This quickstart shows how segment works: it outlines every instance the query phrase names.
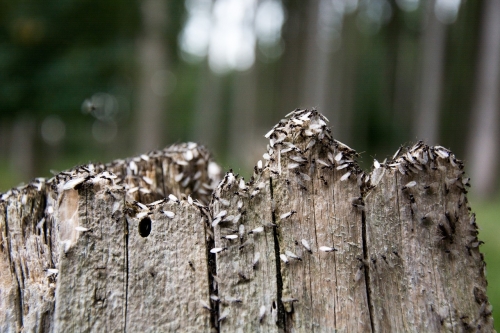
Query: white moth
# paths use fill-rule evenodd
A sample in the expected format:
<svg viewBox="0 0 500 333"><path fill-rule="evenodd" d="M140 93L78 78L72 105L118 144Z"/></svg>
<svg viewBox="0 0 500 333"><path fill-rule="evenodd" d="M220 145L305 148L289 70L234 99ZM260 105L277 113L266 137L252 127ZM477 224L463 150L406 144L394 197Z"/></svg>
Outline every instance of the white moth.
<svg viewBox="0 0 500 333"><path fill-rule="evenodd" d="M312 253L311 247L310 246L307 240L303 239L302 238L301 242L305 249L310 253Z"/></svg>
<svg viewBox="0 0 500 333"><path fill-rule="evenodd" d="M280 254L280 258L285 264L289 264L289 261L286 255L284 254Z"/></svg>
<svg viewBox="0 0 500 333"><path fill-rule="evenodd" d="M142 178L145 183L149 185L152 185L153 184L153 180L151 178L144 176Z"/></svg>
<svg viewBox="0 0 500 333"><path fill-rule="evenodd" d="M301 258L292 252L288 250L285 251L286 256L287 256L294 259L301 261L302 261L302 258Z"/></svg>
<svg viewBox="0 0 500 333"><path fill-rule="evenodd" d="M294 169L299 167L301 165L298 163L289 163L288 165L288 169Z"/></svg>
<svg viewBox="0 0 500 333"><path fill-rule="evenodd" d="M266 311L266 307L263 305L262 305L259 310L259 322L263 322L262 321L265 315Z"/></svg>
<svg viewBox="0 0 500 333"><path fill-rule="evenodd" d="M218 302L220 301L220 298L216 295L212 294L211 296L210 294L210 297L213 301Z"/></svg>
<svg viewBox="0 0 500 333"><path fill-rule="evenodd" d="M315 145L316 141L317 140L311 139L308 144L307 143L306 149L309 149Z"/></svg>
<svg viewBox="0 0 500 333"><path fill-rule="evenodd" d="M326 252L331 252L336 251L338 250L333 247L322 246L318 249L321 251Z"/></svg>
<svg viewBox="0 0 500 333"><path fill-rule="evenodd" d="M284 219L288 218L297 212L293 210L292 211L285 213L281 215L280 214L280 219Z"/></svg>
<svg viewBox="0 0 500 333"><path fill-rule="evenodd" d="M179 203L180 203L179 199L174 195L173 194L169 194L168 198L172 201Z"/></svg>
<svg viewBox="0 0 500 333"><path fill-rule="evenodd" d="M329 167L331 166L324 161L320 159L316 159L316 162L323 165L324 166Z"/></svg>
<svg viewBox="0 0 500 333"><path fill-rule="evenodd" d="M244 179L240 179L239 186L240 189L242 190L246 190L247 188L246 184L245 183Z"/></svg>
<svg viewBox="0 0 500 333"><path fill-rule="evenodd" d="M211 226L212 224L212 228L213 227L217 226L220 222L221 221L221 217L218 217L213 220Z"/></svg>
<svg viewBox="0 0 500 333"><path fill-rule="evenodd" d="M222 313L218 319L218 322L220 322L225 319L226 319L230 312L230 309L228 308L226 308Z"/></svg>
<svg viewBox="0 0 500 333"><path fill-rule="evenodd" d="M259 233L260 233L264 231L264 227L261 226L261 227L256 228L250 231L248 234Z"/></svg>
<svg viewBox="0 0 500 333"><path fill-rule="evenodd" d="M238 238L238 235L231 234L233 235L228 235L221 237L229 240L233 240Z"/></svg>
<svg viewBox="0 0 500 333"><path fill-rule="evenodd" d="M381 167L380 163L375 159L374 161L374 165L375 169L377 169Z"/></svg>
<svg viewBox="0 0 500 333"><path fill-rule="evenodd" d="M351 173L352 172L348 172L344 174L340 179L340 181L345 181L350 177Z"/></svg>
<svg viewBox="0 0 500 333"><path fill-rule="evenodd" d="M268 139L269 139L269 137L273 134L274 130L274 128L272 129L267 133L266 133L264 137Z"/></svg>
<svg viewBox="0 0 500 333"><path fill-rule="evenodd" d="M89 229L84 227L78 226L76 227L75 228L76 231L84 232L89 231Z"/></svg>
<svg viewBox="0 0 500 333"><path fill-rule="evenodd" d="M165 211L161 210L160 212L169 218L172 219L175 217L175 213L171 211Z"/></svg>
<svg viewBox="0 0 500 333"><path fill-rule="evenodd" d="M224 247L225 248L213 248L209 251L214 254L222 252L223 251L228 249Z"/></svg>
<svg viewBox="0 0 500 333"><path fill-rule="evenodd" d="M191 196L187 196L189 197L187 199L189 204L193 204L194 202Z"/></svg>
<svg viewBox="0 0 500 333"><path fill-rule="evenodd" d="M260 170L262 170L263 165L262 160L259 160L257 163L257 168Z"/></svg>
<svg viewBox="0 0 500 333"><path fill-rule="evenodd" d="M226 210L223 210L219 212L215 217L216 218L221 218L225 216L226 216L227 212Z"/></svg>
<svg viewBox="0 0 500 333"><path fill-rule="evenodd" d="M349 163L344 163L346 164L343 164L339 166L335 169L340 170L341 170L348 167L349 165Z"/></svg>
<svg viewBox="0 0 500 333"><path fill-rule="evenodd" d="M338 161L342 160L343 155L342 152L340 152L335 156L334 160L335 158L335 161L340 162Z"/></svg>
<svg viewBox="0 0 500 333"><path fill-rule="evenodd" d="M411 188L417 185L416 181L410 181L410 182L405 185L404 185L402 189L405 190L403 189Z"/></svg>
<svg viewBox="0 0 500 333"><path fill-rule="evenodd" d="M210 306L203 300L200 300L200 303L202 307L208 310L211 310Z"/></svg>
<svg viewBox="0 0 500 333"><path fill-rule="evenodd" d="M256 268L260 259L260 252L256 252L254 257L252 265L254 269Z"/></svg>
<svg viewBox="0 0 500 333"><path fill-rule="evenodd" d="M56 269L48 269L46 270L49 275L58 274L58 271L60 270Z"/></svg>
<svg viewBox="0 0 500 333"><path fill-rule="evenodd" d="M290 156L290 160L291 159L296 162L303 163L301 162L306 162L307 160L307 159L301 156Z"/></svg>

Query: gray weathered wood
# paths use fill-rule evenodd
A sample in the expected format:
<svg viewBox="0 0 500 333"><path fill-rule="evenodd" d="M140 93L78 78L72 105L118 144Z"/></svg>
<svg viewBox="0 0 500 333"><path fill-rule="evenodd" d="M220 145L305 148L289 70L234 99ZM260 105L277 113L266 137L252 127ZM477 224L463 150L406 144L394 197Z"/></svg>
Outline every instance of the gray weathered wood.
<svg viewBox="0 0 500 333"><path fill-rule="evenodd" d="M245 332L278 332L278 288L274 229L271 225L273 220L271 204L272 200L269 179L269 171L256 175L255 180L246 184L242 178L238 178L231 172L227 173L215 192L215 199L213 203L213 217L217 216L224 211L228 212L215 227L215 248L228 248L216 254L217 284L217 293L220 300L218 317L226 317L220 323L220 332L232 332L239 330ZM231 240L223 237L229 235L238 235L237 239ZM259 227L264 229L258 231L251 232Z"/></svg>
<svg viewBox="0 0 500 333"><path fill-rule="evenodd" d="M283 282L282 299L286 313L286 329L295 332L308 332L325 329L337 329L343 331L370 331L370 321L362 261L363 260L362 219L361 211L351 204L351 199L360 197L360 189L357 185L357 176L363 175L352 159L355 152L348 147L332 139L323 117L313 112L304 111L295 113L290 120L281 126L276 140L281 140L282 134L287 133L281 144L275 144L270 167L273 172L273 196L276 207L275 213L278 225L278 234L280 254L287 256L286 250L298 256L303 260L298 260L288 256L288 264L281 262L281 274ZM335 248L333 252L323 252L318 249L323 246ZM289 211L297 212L287 218L280 218ZM303 239L310 245L311 253L302 244ZM344 182L340 178L347 173L351 174ZM295 148L287 152L291 146L287 142L293 144ZM298 128L297 123L304 124Z"/></svg>
<svg viewBox="0 0 500 333"><path fill-rule="evenodd" d="M430 147L419 143L407 152L377 169L377 173L384 173L379 180L375 178L375 187L367 192L365 199L366 203L367 252L369 269L369 282L373 313L373 323L375 331L427 331L440 332L463 331L492 331L491 307L487 301L483 258L478 249L477 228L473 216L469 213L461 162L450 152L441 147Z"/></svg>
<svg viewBox="0 0 500 333"><path fill-rule="evenodd" d="M483 258L480 252L475 219L468 205L462 163L444 147L429 147L420 142L397 153L389 162L377 163L370 174L363 173L355 162L356 152L333 139L325 118L315 111L295 110L268 133L269 146L248 182L229 170L219 184L219 169L205 149L193 143L180 144L133 158L115 161L105 165L91 164L60 173L50 180L40 179L0 195L0 330L5 332L122 331L244 332L423 331L444 332L493 331L491 307L487 300Z"/></svg>

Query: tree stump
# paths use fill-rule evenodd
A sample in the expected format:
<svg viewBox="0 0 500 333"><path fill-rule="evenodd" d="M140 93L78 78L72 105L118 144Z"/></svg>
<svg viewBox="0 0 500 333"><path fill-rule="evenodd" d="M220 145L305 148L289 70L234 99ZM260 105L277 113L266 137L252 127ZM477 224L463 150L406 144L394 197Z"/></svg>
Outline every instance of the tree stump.
<svg viewBox="0 0 500 333"><path fill-rule="evenodd" d="M463 164L448 150L440 146L430 147L421 142L398 151L392 158L383 162L375 161L371 173L364 173L356 163L357 152L334 139L325 118L315 110L296 110L281 121L265 136L271 141L248 182L231 171L221 177L219 168L204 148L193 143L174 145L163 150L103 165L84 165L59 174L51 179L36 179L27 185L10 190L0 197L0 319L1 331L10 332L114 331L171 332L362 332L414 331L453 332L493 331L491 308L486 296L485 265L477 237L477 226L466 197L468 182L463 173Z"/></svg>

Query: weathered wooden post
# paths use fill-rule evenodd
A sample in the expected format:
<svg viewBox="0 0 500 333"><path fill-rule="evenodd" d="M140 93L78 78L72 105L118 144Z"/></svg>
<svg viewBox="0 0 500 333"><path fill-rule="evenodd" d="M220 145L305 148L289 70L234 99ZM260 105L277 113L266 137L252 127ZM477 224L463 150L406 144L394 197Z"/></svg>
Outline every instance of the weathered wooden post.
<svg viewBox="0 0 500 333"><path fill-rule="evenodd" d="M250 180L246 181L231 171L220 177L220 170L203 148L191 143L104 165L86 165L60 174L49 180L40 179L2 195L0 205L0 328L6 332L116 331L253 332L433 331L452 332L493 331L491 308L487 300L483 258L480 252L475 219L468 205L462 163L444 147L429 147L421 142L397 152L391 160L375 163L371 173L364 173L357 165L355 151L334 139L324 117L314 110L295 110L266 134L270 141Z"/></svg>

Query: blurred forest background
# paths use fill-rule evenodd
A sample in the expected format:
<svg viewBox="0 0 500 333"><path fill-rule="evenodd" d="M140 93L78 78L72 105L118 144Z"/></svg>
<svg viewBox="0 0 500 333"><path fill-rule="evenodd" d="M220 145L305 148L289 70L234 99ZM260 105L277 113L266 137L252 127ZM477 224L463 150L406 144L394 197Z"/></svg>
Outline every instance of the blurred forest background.
<svg viewBox="0 0 500 333"><path fill-rule="evenodd" d="M132 1L110 0L1 0L0 5L0 192L36 176L50 176L49 170L59 171L91 161L106 162L116 158L132 156L181 141L196 141L207 146L225 170L230 167L247 176L265 149L266 141L263 135L292 109L315 107L329 118L335 138L363 153L360 163L369 169L374 157L381 161L395 152L401 144L408 145L420 139L449 148L466 163L466 170L472 179L472 195L486 244L482 249L486 254L494 313L500 308L500 246L494 235L500 234L499 166L500 0L142 0Z"/></svg>

